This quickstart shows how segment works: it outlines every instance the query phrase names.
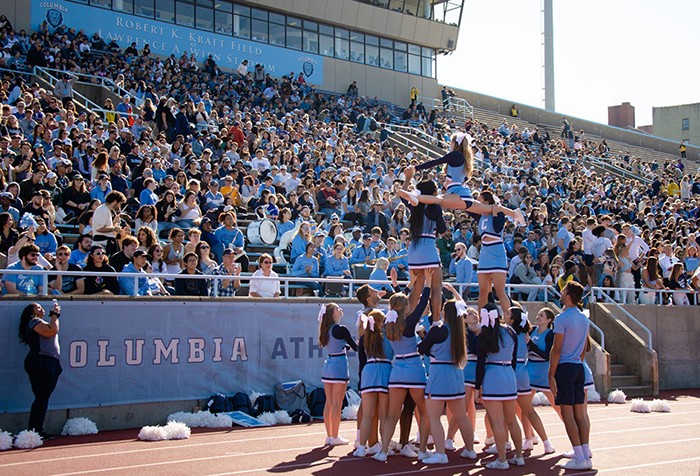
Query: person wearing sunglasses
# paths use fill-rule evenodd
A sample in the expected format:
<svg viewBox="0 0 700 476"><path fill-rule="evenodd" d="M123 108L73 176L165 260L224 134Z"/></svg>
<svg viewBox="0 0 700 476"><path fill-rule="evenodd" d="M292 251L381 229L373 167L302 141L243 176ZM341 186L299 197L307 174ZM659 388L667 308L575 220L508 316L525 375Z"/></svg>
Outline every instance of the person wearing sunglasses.
<svg viewBox="0 0 700 476"><path fill-rule="evenodd" d="M37 274L30 275L16 274L8 274L3 275L2 281L4 285L3 290L3 295L10 294L30 295L39 294L43 292L42 276ZM37 264L40 251L39 247L32 243L24 244L20 249L18 253L19 261L7 266L7 270L41 270L43 268Z"/></svg>
<svg viewBox="0 0 700 476"><path fill-rule="evenodd" d="M49 276L49 287L52 294L84 294L85 286L85 278L80 276L56 274ZM62 245L57 248L56 253L55 269L58 271L81 271L81 268L76 265L69 262L71 251L67 245Z"/></svg>
<svg viewBox="0 0 700 476"><path fill-rule="evenodd" d="M119 294L119 286L116 276L85 276L85 294L98 294L115 295ZM104 246L98 244L92 246L88 255L87 264L82 270L88 272L115 273L115 269L109 263Z"/></svg>
<svg viewBox="0 0 700 476"><path fill-rule="evenodd" d="M268 278L278 278L278 274L272 270L273 264L272 256L264 252L259 259L259 268L253 274L250 281L249 293L249 297L276 298L280 296L280 283L279 279L259 279L263 277Z"/></svg>

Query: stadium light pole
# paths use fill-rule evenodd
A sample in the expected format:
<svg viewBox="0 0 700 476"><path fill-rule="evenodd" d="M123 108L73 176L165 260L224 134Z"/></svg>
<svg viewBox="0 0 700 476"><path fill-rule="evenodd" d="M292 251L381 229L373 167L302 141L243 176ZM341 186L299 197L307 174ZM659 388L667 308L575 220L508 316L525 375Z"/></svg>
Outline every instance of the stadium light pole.
<svg viewBox="0 0 700 476"><path fill-rule="evenodd" d="M545 110L550 111L555 111L555 94L554 59L553 17L553 0L544 0L544 7L543 11L544 19L544 54L545 92Z"/></svg>

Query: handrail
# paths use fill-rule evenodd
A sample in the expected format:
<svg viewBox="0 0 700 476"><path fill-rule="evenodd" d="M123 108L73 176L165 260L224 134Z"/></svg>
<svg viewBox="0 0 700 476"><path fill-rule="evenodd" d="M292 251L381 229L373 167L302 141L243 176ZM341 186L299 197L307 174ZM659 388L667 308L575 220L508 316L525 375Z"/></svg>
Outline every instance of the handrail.
<svg viewBox="0 0 700 476"><path fill-rule="evenodd" d="M639 181L646 185L650 183L650 179L634 173L624 169L612 163L605 161L604 158L591 155L585 155L584 159L602 167L612 168L614 172L618 173L624 178L629 177Z"/></svg>
<svg viewBox="0 0 700 476"><path fill-rule="evenodd" d="M630 313L626 310L603 290L607 288L592 287L591 290L592 291L591 295L594 300L596 299L595 291L600 291L602 296L604 300L613 305L640 328L646 334L647 338L646 347L651 350L653 350L652 343L652 334L650 330Z"/></svg>
<svg viewBox="0 0 700 476"><path fill-rule="evenodd" d="M60 80L44 69L43 67L35 66L34 69L34 74L37 76L43 76L52 87ZM99 106L91 100L78 92L73 90L74 97L84 101L83 107L89 112L93 112L93 109L99 108Z"/></svg>
<svg viewBox="0 0 700 476"><path fill-rule="evenodd" d="M602 329L598 326L591 320L589 318L589 325L598 332L599 336L600 336L600 340L599 344L603 350L606 350L605 345L605 335Z"/></svg>

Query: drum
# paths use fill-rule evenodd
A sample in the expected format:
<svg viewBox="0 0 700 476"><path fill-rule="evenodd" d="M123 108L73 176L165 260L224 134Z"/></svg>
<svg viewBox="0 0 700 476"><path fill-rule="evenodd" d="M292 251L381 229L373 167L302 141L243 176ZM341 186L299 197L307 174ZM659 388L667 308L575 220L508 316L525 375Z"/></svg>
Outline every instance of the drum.
<svg viewBox="0 0 700 476"><path fill-rule="evenodd" d="M251 244L258 245L264 245L262 244L272 245L276 241L277 235L277 227L274 221L267 219L255 221L249 224L246 232L248 240Z"/></svg>

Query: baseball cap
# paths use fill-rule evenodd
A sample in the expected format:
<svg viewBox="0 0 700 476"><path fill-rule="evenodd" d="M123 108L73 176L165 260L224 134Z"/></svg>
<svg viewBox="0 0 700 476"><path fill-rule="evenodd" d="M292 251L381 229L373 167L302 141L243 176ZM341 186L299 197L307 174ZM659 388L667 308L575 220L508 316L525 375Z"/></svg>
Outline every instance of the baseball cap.
<svg viewBox="0 0 700 476"><path fill-rule="evenodd" d="M57 175L52 171L51 171L46 175L46 179L52 179L57 177Z"/></svg>
<svg viewBox="0 0 700 476"><path fill-rule="evenodd" d="M352 233L359 232L363 231L362 230L361 228L356 226L352 229Z"/></svg>
<svg viewBox="0 0 700 476"><path fill-rule="evenodd" d="M363 241L364 240L371 239L372 237L372 235L368 233L364 233L362 236Z"/></svg>
<svg viewBox="0 0 700 476"><path fill-rule="evenodd" d="M235 251L231 248L226 248L223 253L224 257L226 255L232 254L235 254Z"/></svg>
<svg viewBox="0 0 700 476"><path fill-rule="evenodd" d="M147 252L141 249L138 249L134 252L132 260L141 256L147 256Z"/></svg>

